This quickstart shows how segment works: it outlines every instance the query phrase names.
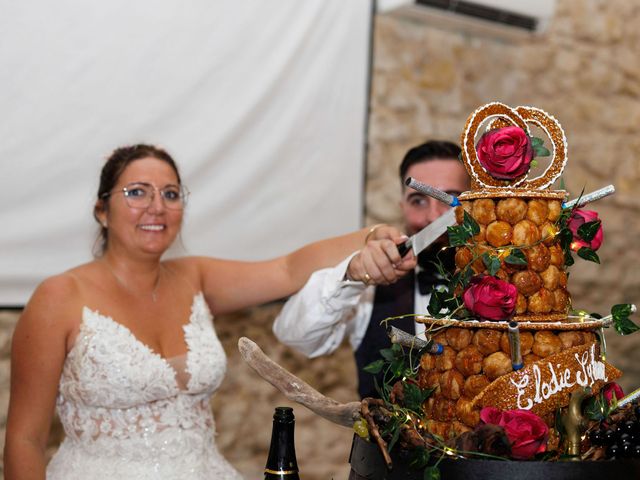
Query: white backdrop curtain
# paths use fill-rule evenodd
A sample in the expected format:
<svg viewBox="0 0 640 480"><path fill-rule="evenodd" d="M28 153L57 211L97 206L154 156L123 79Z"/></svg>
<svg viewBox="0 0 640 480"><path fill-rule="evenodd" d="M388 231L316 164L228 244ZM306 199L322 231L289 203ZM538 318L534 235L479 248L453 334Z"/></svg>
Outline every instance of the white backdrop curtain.
<svg viewBox="0 0 640 480"><path fill-rule="evenodd" d="M192 192L181 239L172 254L199 254L241 259L262 259L281 254L312 240L361 227L372 0L180 0L24 1L0 0L0 305L22 305L41 279L91 259L91 250L98 230L91 215L103 159L117 146L142 142L164 146L180 164L184 182Z"/></svg>

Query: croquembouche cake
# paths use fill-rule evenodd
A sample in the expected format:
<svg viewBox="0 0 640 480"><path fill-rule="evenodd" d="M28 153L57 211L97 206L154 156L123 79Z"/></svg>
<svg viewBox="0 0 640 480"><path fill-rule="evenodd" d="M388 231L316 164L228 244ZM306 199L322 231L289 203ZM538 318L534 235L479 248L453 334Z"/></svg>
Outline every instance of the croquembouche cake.
<svg viewBox="0 0 640 480"><path fill-rule="evenodd" d="M640 411L633 411L636 394L625 397L614 382L622 373L607 362L603 331L610 326L623 335L639 329L628 317L636 308L629 304L615 305L606 317L579 311L571 300L568 268L577 260L600 262L597 252L604 240L601 221L592 207L594 201L612 192L613 188L577 194L572 200L564 189L555 189L568 159L566 135L557 119L540 109L523 106L513 108L496 102L482 106L470 114L461 137L461 158L471 178L471 189L456 198L456 225L448 228L449 248L455 252L455 271L448 271L437 263L443 282L432 290L427 315L415 318L426 325L427 341L411 343L411 348L394 345L370 371L385 372L385 382L380 387L382 400L371 400L368 430L388 448L420 451L425 465L432 464L438 453L448 457L558 460L568 455L582 460L616 457L610 442L597 440L617 422L635 422L628 435L640 457ZM620 429L609 435L622 445Z"/></svg>

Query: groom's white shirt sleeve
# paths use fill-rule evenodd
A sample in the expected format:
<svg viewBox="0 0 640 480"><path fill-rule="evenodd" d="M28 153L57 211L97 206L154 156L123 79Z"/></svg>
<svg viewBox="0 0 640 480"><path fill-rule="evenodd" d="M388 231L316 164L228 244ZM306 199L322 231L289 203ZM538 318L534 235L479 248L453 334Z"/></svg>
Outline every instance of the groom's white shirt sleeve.
<svg viewBox="0 0 640 480"><path fill-rule="evenodd" d="M375 291L375 286L368 287L360 282L345 280L345 274L350 260L358 252L355 252L335 267L319 270L313 273L303 288L289 299L274 322L273 329L275 335L282 342L309 357L317 357L335 351L347 335L354 350L358 348L366 332L372 311Z"/></svg>

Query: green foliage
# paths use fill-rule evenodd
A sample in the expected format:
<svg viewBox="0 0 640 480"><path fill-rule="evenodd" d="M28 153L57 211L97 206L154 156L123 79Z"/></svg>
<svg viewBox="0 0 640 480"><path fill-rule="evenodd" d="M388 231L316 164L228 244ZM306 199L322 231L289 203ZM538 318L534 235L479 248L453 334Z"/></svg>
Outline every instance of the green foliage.
<svg viewBox="0 0 640 480"><path fill-rule="evenodd" d="M612 319L613 317L614 329L621 335L625 335L633 333L640 330L640 327L628 318L634 311L632 305L628 304L617 304L612 307L611 311Z"/></svg>
<svg viewBox="0 0 640 480"><path fill-rule="evenodd" d="M437 466L433 466L425 468L424 475L424 480L439 480L441 479L441 475L439 470Z"/></svg>
<svg viewBox="0 0 640 480"><path fill-rule="evenodd" d="M369 364L362 369L366 372L369 373L376 375L381 372L385 362L381 359L379 359Z"/></svg>
<svg viewBox="0 0 640 480"><path fill-rule="evenodd" d="M531 145L533 149L535 157L548 156L550 155L550 151L544 147L544 142L542 138L536 137L530 137Z"/></svg>
<svg viewBox="0 0 640 480"><path fill-rule="evenodd" d="M598 394L591 397L585 401L583 412L586 417L592 420L601 421L606 420L612 411L614 411L617 407L617 402L614 395L610 406L605 398L602 389Z"/></svg>
<svg viewBox="0 0 640 480"><path fill-rule="evenodd" d="M434 390L433 388L420 388L416 380L421 352L413 349L404 349L400 344L393 344L391 348L384 349L379 352L383 358L365 367L366 371L374 373L384 371L383 384L379 385L376 378L374 379L375 385L385 403L386 408L393 413L380 432L388 442L388 449L391 450L398 440L402 429L407 423L411 422L411 418L424 418L426 415L423 409L424 402L430 397ZM399 381L402 388L402 398L401 405L390 403L390 392Z"/></svg>
<svg viewBox="0 0 640 480"><path fill-rule="evenodd" d="M404 407L418 413L423 411L422 404L430 397L434 390L434 388L429 388L421 389L416 383L404 381L403 384L403 390L404 396L403 403Z"/></svg>
<svg viewBox="0 0 640 480"><path fill-rule="evenodd" d="M513 265L527 265L527 260L524 252L520 249L515 248L511 250L508 256L504 259L505 263Z"/></svg>
<svg viewBox="0 0 640 480"><path fill-rule="evenodd" d="M596 221L587 222L578 227L577 232L578 236L586 242L591 242L597 233L599 229L601 224L601 220L594 220Z"/></svg>
<svg viewBox="0 0 640 480"><path fill-rule="evenodd" d="M563 252L565 257L565 263L564 261L566 267L572 266L575 262L572 255L570 250L566 250Z"/></svg>
<svg viewBox="0 0 640 480"><path fill-rule="evenodd" d="M595 263L600 263L600 261L599 257L594 250L588 247L582 247L577 251L578 256L586 260L591 261Z"/></svg>
<svg viewBox="0 0 640 480"><path fill-rule="evenodd" d="M425 468L429 463L431 456L431 452L424 447L420 446L413 450L410 457L409 464L413 469L418 470Z"/></svg>
<svg viewBox="0 0 640 480"><path fill-rule="evenodd" d="M432 262L443 281L443 285L439 285L432 291L427 309L428 313L435 318L441 318L446 317L459 308L461 304L461 300L453 295L458 285L466 286L473 273L468 268L453 274L444 267L443 263L438 254L436 257L437 261Z"/></svg>
<svg viewBox="0 0 640 480"><path fill-rule="evenodd" d="M564 264L568 267L575 263L570 245L574 242L574 235L568 226L571 216L577 207L571 209L564 209L561 214L556 224L558 228L558 236L559 242L564 254L565 260ZM586 242L590 242L594 238L598 231L601 224L600 220L590 222L586 222L577 228L577 236ZM588 247L581 247L577 252L579 257L595 263L600 263L599 257L594 250ZM582 190L578 198L578 202L583 194L584 190Z"/></svg>
<svg viewBox="0 0 640 480"><path fill-rule="evenodd" d="M383 371L383 385L377 385L376 379L376 388L380 394L381 398L388 402L391 389L396 382L400 380L411 379L416 376L419 364L420 355L420 351L411 349L407 353L402 346L398 344L394 344L389 348L380 350L380 355L383 357L363 367L366 372L376 375ZM417 398L417 392L411 392L412 398ZM416 412L421 412L421 410L416 410Z"/></svg>
<svg viewBox="0 0 640 480"><path fill-rule="evenodd" d="M494 255L490 255L489 252L485 252L481 257L486 268L490 276L494 276L499 269L501 265L500 259ZM526 259L525 262L526 265Z"/></svg>
<svg viewBox="0 0 640 480"><path fill-rule="evenodd" d="M449 242L451 246L462 246L466 244L469 239L480 232L480 228L478 224L468 212L464 210L464 217L462 225L451 226L447 227Z"/></svg>
<svg viewBox="0 0 640 480"><path fill-rule="evenodd" d="M563 250L570 249L571 244L573 240L573 235L569 227L565 225L560 228L558 232L558 236L559 242Z"/></svg>

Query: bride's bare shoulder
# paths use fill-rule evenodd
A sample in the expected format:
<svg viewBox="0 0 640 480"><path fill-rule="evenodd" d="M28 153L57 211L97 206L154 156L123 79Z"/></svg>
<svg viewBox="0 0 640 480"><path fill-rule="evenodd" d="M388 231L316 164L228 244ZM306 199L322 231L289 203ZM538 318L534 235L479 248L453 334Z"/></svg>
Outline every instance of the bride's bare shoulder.
<svg viewBox="0 0 640 480"><path fill-rule="evenodd" d="M86 299L84 293L86 289L86 284L92 281L92 277L91 273L94 268L90 264L86 264L55 275L51 276L42 281L36 288L25 307L24 314L35 314L46 313L48 317L65 317L68 315L77 313L80 310Z"/></svg>

